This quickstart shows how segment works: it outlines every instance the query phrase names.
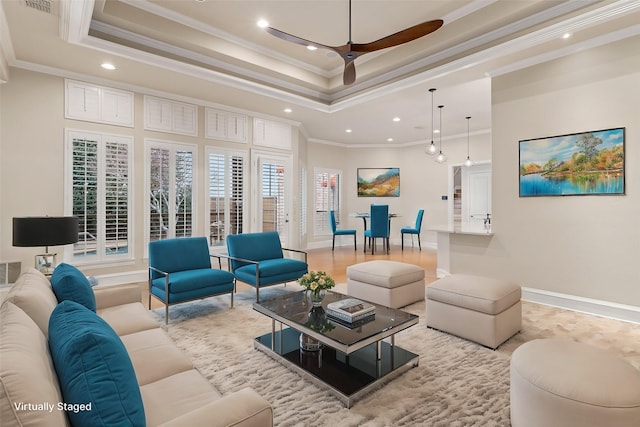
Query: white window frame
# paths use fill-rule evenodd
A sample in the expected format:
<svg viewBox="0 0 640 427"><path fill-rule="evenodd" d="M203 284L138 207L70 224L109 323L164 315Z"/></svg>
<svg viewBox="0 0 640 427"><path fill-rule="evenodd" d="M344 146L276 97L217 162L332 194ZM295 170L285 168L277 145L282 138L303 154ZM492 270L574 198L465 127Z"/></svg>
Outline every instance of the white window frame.
<svg viewBox="0 0 640 427"><path fill-rule="evenodd" d="M250 223L249 218L249 172L250 167L249 154L249 150L234 150L211 146L205 147L205 175L204 182L206 202L203 210L205 221L205 236L211 236L212 230L212 222L210 216L210 201L211 193L210 184L211 180L210 155L219 155L224 156L225 171L224 175L225 207L225 217L224 231L229 225L229 210L230 212L229 199L230 195L227 193L230 189L229 174L227 169L229 165L228 160L232 157L240 157L243 159L242 182L242 228L243 232L249 232ZM212 246L209 238L209 243L212 249L226 250L226 244ZM225 236L227 235L225 230Z"/></svg>
<svg viewBox="0 0 640 427"><path fill-rule="evenodd" d="M145 226L145 258L148 258L148 245L150 241L150 231L151 226L150 217L150 184L151 164L150 157L152 149L161 149L170 151L170 176L169 189L173 189L173 193L169 195L168 200L175 200L176 177L175 170L176 151L187 151L192 153L192 184L191 228L192 236L196 231L196 227L198 223L198 214L199 210L198 205L198 168L197 145L180 142L149 138L145 140L145 200L144 204ZM175 218L176 210L175 204L169 204L168 218ZM170 238L175 236L175 228L170 228L166 238Z"/></svg>
<svg viewBox="0 0 640 427"><path fill-rule="evenodd" d="M336 220L339 226L341 217L340 211L342 206L343 183L342 183L344 175L342 170L319 167L314 167L313 182L313 199L312 203L313 215L313 233L314 237L322 237L331 236L332 232L328 215L329 210L336 210ZM332 206L328 199L326 206L318 206L319 201L325 198L319 192L318 181L321 174L325 174L329 176L338 174L339 178L337 183L338 191L336 200L337 206ZM330 180L327 184L327 188L330 186Z"/></svg>
<svg viewBox="0 0 640 427"><path fill-rule="evenodd" d="M71 129L65 129L65 152L64 156L65 184L64 202L65 206L65 215L73 215L73 185L74 181L73 170L73 142L74 138L95 140L97 144L97 191L96 198L97 216L96 251L95 255L74 256L74 246L69 245L64 251L64 259L77 265L90 265L94 264L102 266L112 263L119 265L125 262L131 262L134 257L134 233L133 218L135 218L133 207L134 194L133 159L134 140L132 136ZM105 145L110 142L127 145L127 201L127 236L126 243L127 251L123 253L107 253L106 222L106 195L107 191L106 184L106 149Z"/></svg>

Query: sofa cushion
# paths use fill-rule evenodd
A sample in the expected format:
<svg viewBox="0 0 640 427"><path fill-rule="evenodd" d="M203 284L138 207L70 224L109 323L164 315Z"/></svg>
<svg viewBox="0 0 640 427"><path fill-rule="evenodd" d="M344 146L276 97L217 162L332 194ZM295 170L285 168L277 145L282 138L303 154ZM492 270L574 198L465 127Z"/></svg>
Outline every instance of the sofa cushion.
<svg viewBox="0 0 640 427"><path fill-rule="evenodd" d="M30 268L23 272L7 294L5 300L10 301L24 311L38 326L46 338L48 335L48 328L49 318L52 312L58 303L49 281L43 274L34 268Z"/></svg>
<svg viewBox="0 0 640 427"><path fill-rule="evenodd" d="M282 258L284 256L280 240L279 233L275 232L244 233L228 235L226 239L229 256L251 260L260 261L270 259ZM240 261L232 261L233 270L246 263Z"/></svg>
<svg viewBox="0 0 640 427"><path fill-rule="evenodd" d="M96 311L96 303L94 293L86 276L75 267L69 264L61 263L55 269L51 278L51 285L59 303L66 300L73 301L82 305L94 312Z"/></svg>
<svg viewBox="0 0 640 427"><path fill-rule="evenodd" d="M119 336L125 335L145 330L158 328L159 326L157 322L153 317L149 315L149 311L139 302L108 307L97 310L97 314L110 325Z"/></svg>
<svg viewBox="0 0 640 427"><path fill-rule="evenodd" d="M158 425L171 420L182 414L188 413L220 398L220 395L202 375L197 370L188 370L159 380L140 387L147 416L148 425ZM211 426L215 424L214 420L209 420ZM238 414L244 410L239 408Z"/></svg>
<svg viewBox="0 0 640 427"><path fill-rule="evenodd" d="M174 343L163 330L159 328L155 328L126 335L120 337L126 349L136 373L136 377L139 385L143 385L180 372L193 369L193 365L191 361Z"/></svg>
<svg viewBox="0 0 640 427"><path fill-rule="evenodd" d="M288 258L280 258L260 261L259 266L260 285L265 285L287 281L295 281L308 272L308 264L302 261ZM255 266L252 264L238 268L235 272L237 278L243 282L255 285Z"/></svg>
<svg viewBox="0 0 640 427"><path fill-rule="evenodd" d="M233 284L234 278L233 274L227 271L223 270L208 268L202 269L183 271L179 271L169 274L170 286L171 294L175 293L186 292L198 289L210 288L220 286L224 288L219 291L221 292L233 290ZM164 291L166 286L166 279L163 277L152 280L152 285Z"/></svg>
<svg viewBox="0 0 640 427"><path fill-rule="evenodd" d="M64 400L68 404L85 405L84 410L69 411L68 416L73 425L145 425L145 415L140 392L134 370L124 345L113 329L96 314L79 304L72 301L63 301L54 309L49 324L49 345L58 376Z"/></svg>
<svg viewBox="0 0 640 427"><path fill-rule="evenodd" d="M68 425L64 411L58 410L57 403L62 401L62 395L59 388L55 371L47 347L47 340L37 324L21 309L9 301L5 301L0 308L0 379L0 423L3 427L26 426L61 426ZM15 406L15 404L37 404L44 405L44 401L52 406L46 407Z"/></svg>
<svg viewBox="0 0 640 427"><path fill-rule="evenodd" d="M207 269L211 269L211 262L209 248L206 237L188 237L186 238L177 238L154 241L149 243L149 265L168 273L188 270ZM152 270L151 269L152 278L162 277L162 275Z"/></svg>

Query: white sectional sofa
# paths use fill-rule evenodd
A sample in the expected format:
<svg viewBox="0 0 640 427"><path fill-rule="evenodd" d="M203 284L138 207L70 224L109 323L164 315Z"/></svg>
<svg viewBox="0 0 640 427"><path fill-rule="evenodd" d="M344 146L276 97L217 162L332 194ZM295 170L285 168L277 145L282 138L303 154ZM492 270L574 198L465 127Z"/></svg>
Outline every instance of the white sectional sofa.
<svg viewBox="0 0 640 427"><path fill-rule="evenodd" d="M117 425L175 426L273 426L273 413L270 404L249 387L223 396L194 368L190 360L175 345L141 303L141 291L137 285L121 287L94 288L96 313L87 311L86 316L94 316L93 321L100 323L103 319L115 332L123 344L134 371L134 394L142 400L143 421L132 419ZM18 426L63 426L94 423L78 422L73 411L97 411L84 415L100 417L95 404L90 409L65 402L55 363L51 348L57 344L49 342L49 322L52 313L59 305L49 280L34 268L23 273L8 293L0 309L0 418L3 427ZM114 393L106 396L115 404L132 405L132 400ZM95 368L89 365L84 367L87 372ZM58 316L58 322L67 320Z"/></svg>

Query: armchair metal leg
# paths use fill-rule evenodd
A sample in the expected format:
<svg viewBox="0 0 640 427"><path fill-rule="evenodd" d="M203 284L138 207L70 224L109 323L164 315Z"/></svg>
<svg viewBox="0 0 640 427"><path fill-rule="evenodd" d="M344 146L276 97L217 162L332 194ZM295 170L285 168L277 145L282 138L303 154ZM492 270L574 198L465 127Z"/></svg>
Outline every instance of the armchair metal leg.
<svg viewBox="0 0 640 427"><path fill-rule="evenodd" d="M335 234L333 235L332 244L332 251L334 251L335 247Z"/></svg>
<svg viewBox="0 0 640 427"><path fill-rule="evenodd" d="M404 233L401 233L401 246L403 252L404 249Z"/></svg>
<svg viewBox="0 0 640 427"><path fill-rule="evenodd" d="M354 232L354 251L357 251L357 244L356 235Z"/></svg>
<svg viewBox="0 0 640 427"><path fill-rule="evenodd" d="M256 302L259 302L259 286L256 286Z"/></svg>
<svg viewBox="0 0 640 427"><path fill-rule="evenodd" d="M231 308L233 308L234 304L234 297L235 287L234 285L234 289L231 293L230 291L231 304Z"/></svg>
<svg viewBox="0 0 640 427"><path fill-rule="evenodd" d="M165 325L169 324L168 323L169 310L169 306L168 303L165 302Z"/></svg>

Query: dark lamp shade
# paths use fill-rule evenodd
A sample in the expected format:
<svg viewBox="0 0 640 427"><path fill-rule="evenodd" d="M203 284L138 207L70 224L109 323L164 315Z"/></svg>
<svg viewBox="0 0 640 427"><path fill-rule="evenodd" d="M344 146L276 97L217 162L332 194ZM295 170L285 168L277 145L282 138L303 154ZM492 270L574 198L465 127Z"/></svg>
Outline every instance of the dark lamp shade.
<svg viewBox="0 0 640 427"><path fill-rule="evenodd" d="M63 245L74 243L78 241L78 217L13 217L13 246L24 247L50 246Z"/></svg>

